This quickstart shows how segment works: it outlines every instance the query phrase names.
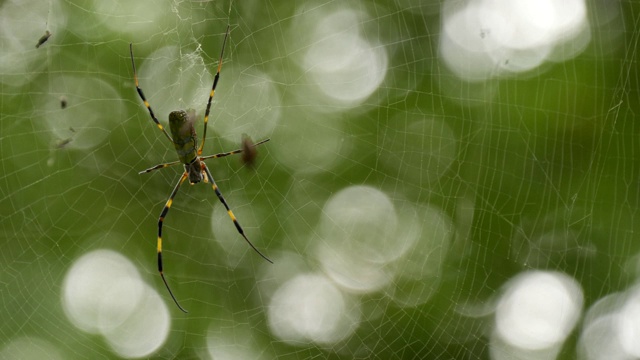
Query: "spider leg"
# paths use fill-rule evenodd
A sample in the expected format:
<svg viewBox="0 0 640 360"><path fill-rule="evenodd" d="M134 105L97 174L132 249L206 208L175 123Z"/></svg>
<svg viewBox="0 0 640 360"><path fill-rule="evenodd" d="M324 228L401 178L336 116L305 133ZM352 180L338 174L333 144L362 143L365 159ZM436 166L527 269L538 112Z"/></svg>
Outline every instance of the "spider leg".
<svg viewBox="0 0 640 360"><path fill-rule="evenodd" d="M145 97L142 90L139 86L135 64L134 59L132 47L132 43L130 43L130 53L132 65L134 76L135 84L137 92L141 99L142 99L145 106L148 110L151 117L157 126L172 143L174 142L171 137L157 119L152 109L151 108L149 103Z"/></svg>
<svg viewBox="0 0 640 360"><path fill-rule="evenodd" d="M217 71L215 75L212 87L206 108L204 119L204 128L203 132L202 141L198 150L198 156L202 154L206 138L207 124L211 106L217 84L219 80L221 68L222 67L224 50L228 36L230 32L230 25L228 25L226 31L218 64Z"/></svg>
<svg viewBox="0 0 640 360"><path fill-rule="evenodd" d="M174 161L174 162L159 164L150 168L144 170L139 172L139 174L141 174L151 172L155 170L162 169L171 166L176 165L181 163L181 161Z"/></svg>
<svg viewBox="0 0 640 360"><path fill-rule="evenodd" d="M272 261L258 250L246 236L241 226L232 211L229 207L220 191L219 190L207 166L206 166L203 161L202 166L207 176L209 179L209 181L212 185L212 187L221 203L223 204L229 216L233 222L237 230L242 236L245 240L253 249L257 253L268 262L273 264L273 261Z"/></svg>
<svg viewBox="0 0 640 360"><path fill-rule="evenodd" d="M200 159L201 161L204 160L217 158L224 157L241 153L243 152L243 149L238 149L224 153L220 153L212 155L202 156ZM255 147L264 143L265 143L270 140L269 138L264 140L252 145L254 146L251 147Z"/></svg>
<svg viewBox="0 0 640 360"><path fill-rule="evenodd" d="M187 177L187 172L184 172L175 186L160 215L158 222L158 237L157 242L158 264L158 269L161 277L170 295L179 309L185 313L187 312L178 302L176 298L170 288L163 274L162 251L162 229L164 218L165 218L180 187Z"/></svg>

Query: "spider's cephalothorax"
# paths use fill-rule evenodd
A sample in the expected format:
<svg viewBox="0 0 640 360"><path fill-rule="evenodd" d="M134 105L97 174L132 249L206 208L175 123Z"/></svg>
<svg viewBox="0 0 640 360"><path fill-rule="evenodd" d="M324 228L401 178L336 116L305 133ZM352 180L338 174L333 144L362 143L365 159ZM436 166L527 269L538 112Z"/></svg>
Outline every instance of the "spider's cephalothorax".
<svg viewBox="0 0 640 360"><path fill-rule="evenodd" d="M210 155L202 156L206 135L209 114L216 87L220 76L225 44L230 31L230 26L228 26L223 42L217 69L209 96L204 116L204 124L202 140L199 146L194 126L195 120L195 110L185 110L172 111L169 116L170 136L156 117L139 84L134 60L132 43L130 46L130 53L136 90L144 105L147 109L152 120L168 140L172 142L178 154L179 160L167 163L158 164L139 173L146 173L182 163L185 169L178 180L166 203L160 214L158 221L158 234L157 241L158 271L170 295L179 309L183 312L187 312L178 302L163 274L162 249L162 228L164 220L182 183L187 179L193 184L203 181L210 183L219 201L225 208L237 231L256 253L272 264L272 261L259 251L248 238L240 224L221 193L212 175L204 161L208 159L213 159L246 152L251 152L251 158L255 157L255 147L269 141L268 138L254 144L245 142L242 149Z"/></svg>
<svg viewBox="0 0 640 360"><path fill-rule="evenodd" d="M178 154L180 160L188 174L189 180L192 185L200 182L204 179L206 181L201 163L197 153L197 149L198 143L196 131L193 125L195 121L195 111L191 110L187 112L183 110L170 112L169 117L170 129L174 146Z"/></svg>

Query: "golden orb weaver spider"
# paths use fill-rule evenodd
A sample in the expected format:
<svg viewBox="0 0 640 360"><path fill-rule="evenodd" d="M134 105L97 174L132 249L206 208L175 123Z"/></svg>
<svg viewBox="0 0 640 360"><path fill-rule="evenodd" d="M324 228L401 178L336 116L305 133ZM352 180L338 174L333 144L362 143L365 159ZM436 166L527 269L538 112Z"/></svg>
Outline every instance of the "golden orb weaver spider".
<svg viewBox="0 0 640 360"><path fill-rule="evenodd" d="M184 170L160 214L158 222L157 252L158 256L158 270L165 285L174 302L181 311L188 313L178 302L170 288L163 274L162 251L162 228L164 220L182 183L188 178L192 185L202 181L211 183L213 189L219 200L225 207L238 232L251 247L263 258L269 262L274 263L258 250L247 237L235 216L218 188L213 177L203 160L218 158L241 153L248 150L246 145L241 149L205 156L201 156L206 138L207 124L211 106L217 84L219 80L225 45L231 29L228 24L223 42L217 69L209 96L204 117L204 127L202 141L199 146L196 132L193 125L195 121L195 110L186 111L182 110L174 111L169 114L170 131L174 138L168 134L156 117L139 84L133 54L132 44L130 42L130 53L136 89L139 96L142 100L150 115L152 120L174 146L178 154L179 160L154 166L140 172L141 174L179 164L184 164ZM251 149L270 140L269 138L247 147Z"/></svg>

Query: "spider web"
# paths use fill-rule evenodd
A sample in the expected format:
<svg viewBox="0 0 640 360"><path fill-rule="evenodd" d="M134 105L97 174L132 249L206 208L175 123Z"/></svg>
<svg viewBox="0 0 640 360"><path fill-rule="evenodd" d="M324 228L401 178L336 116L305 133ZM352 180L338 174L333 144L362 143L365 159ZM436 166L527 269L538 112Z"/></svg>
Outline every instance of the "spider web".
<svg viewBox="0 0 640 360"><path fill-rule="evenodd" d="M405 359L621 359L640 357L637 341L640 306L637 221L638 215L638 48L640 1L505 2L500 0L339 2L323 1L192 1L130 2L6 0L0 3L0 284L0 358ZM159 120L166 126L170 110L196 109L198 135L227 25L231 28L209 123L204 155L240 148L243 134L256 142L266 138L253 167L243 164L239 156L207 161L219 187L253 244L274 261L273 266L256 255L240 236L208 183L181 187L163 225L164 274L188 315L177 310L157 273L155 249L158 216L181 172L179 165L144 175L137 173L158 163L176 161L176 152L152 122L135 91L128 49L132 42L140 84ZM53 35L37 49L35 45L48 29Z"/></svg>

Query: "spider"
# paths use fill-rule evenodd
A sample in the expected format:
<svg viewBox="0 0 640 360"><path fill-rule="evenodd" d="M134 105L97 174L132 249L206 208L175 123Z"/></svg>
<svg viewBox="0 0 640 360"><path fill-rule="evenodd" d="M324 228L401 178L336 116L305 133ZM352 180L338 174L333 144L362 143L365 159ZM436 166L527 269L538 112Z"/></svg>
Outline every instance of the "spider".
<svg viewBox="0 0 640 360"><path fill-rule="evenodd" d="M130 53L136 89L138 94L148 111L152 120L174 146L180 160L154 166L140 172L141 174L179 164L184 164L184 170L169 197L159 216L158 225L157 250L158 258L158 271L172 299L181 311L188 313L179 303L170 288L163 274L162 249L162 228L164 220L182 183L188 178L192 185L202 181L211 183L213 189L219 200L225 207L238 232L251 247L263 258L269 262L273 263L270 259L260 252L247 237L238 221L220 191L204 160L218 158L241 153L269 141L269 137L247 148L244 144L242 149L211 155L201 156L205 144L208 118L213 97L220 75L225 45L230 31L230 26L227 26L217 69L209 96L204 117L204 127L202 140L199 146L194 125L196 119L195 110L186 111L182 110L173 111L169 114L170 136L157 119L139 84L134 59L132 43L130 46Z"/></svg>

